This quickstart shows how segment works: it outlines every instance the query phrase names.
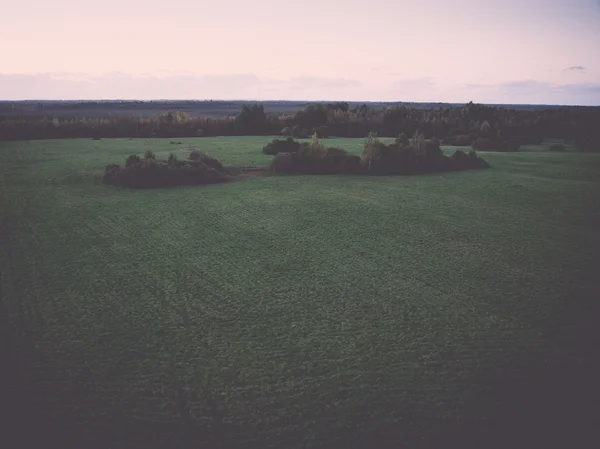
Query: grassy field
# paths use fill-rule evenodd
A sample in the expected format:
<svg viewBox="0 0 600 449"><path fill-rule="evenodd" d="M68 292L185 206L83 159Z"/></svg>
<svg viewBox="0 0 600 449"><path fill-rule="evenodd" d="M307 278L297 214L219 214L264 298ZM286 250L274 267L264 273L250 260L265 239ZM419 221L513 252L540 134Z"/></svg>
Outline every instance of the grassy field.
<svg viewBox="0 0 600 449"><path fill-rule="evenodd" d="M140 191L125 190L100 184L103 166L149 149L161 157L194 145L228 165L245 166L269 164L261 149L269 138L231 138L180 139L182 145L169 144L169 140L70 140L0 143L0 312L7 392L13 395L12 419L28 421L30 431L18 438L44 438L42 447L114 448L269 447L372 447L591 448L598 419L596 302L600 296L598 276L600 243L600 155L530 151L519 153L480 153L493 167L485 170L407 177L258 177L220 185ZM328 143L359 154L362 139L330 139Z"/></svg>

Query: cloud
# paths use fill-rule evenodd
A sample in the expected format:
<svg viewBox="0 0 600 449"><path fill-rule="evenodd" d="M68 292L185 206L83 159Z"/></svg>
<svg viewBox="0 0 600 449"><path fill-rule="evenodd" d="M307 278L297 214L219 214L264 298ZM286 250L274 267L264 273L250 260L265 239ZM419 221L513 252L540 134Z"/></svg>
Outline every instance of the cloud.
<svg viewBox="0 0 600 449"><path fill-rule="evenodd" d="M565 68L564 71L570 71L583 72L587 71L587 68L583 66L570 66L572 67Z"/></svg>

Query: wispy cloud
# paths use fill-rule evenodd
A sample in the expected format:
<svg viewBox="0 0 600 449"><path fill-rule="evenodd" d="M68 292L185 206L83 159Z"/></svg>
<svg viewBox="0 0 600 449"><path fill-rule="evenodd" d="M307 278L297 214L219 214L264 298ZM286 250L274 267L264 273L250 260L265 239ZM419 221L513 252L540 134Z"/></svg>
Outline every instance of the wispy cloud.
<svg viewBox="0 0 600 449"><path fill-rule="evenodd" d="M572 66L564 69L564 71L568 71L583 72L587 71L587 68L579 65L580 66Z"/></svg>
<svg viewBox="0 0 600 449"><path fill-rule="evenodd" d="M464 86L465 92L471 92L474 97L481 96L492 99L489 102L508 103L530 103L563 104L600 105L600 83L592 83L555 84L532 80L520 80L503 83L486 85L484 84L468 84Z"/></svg>

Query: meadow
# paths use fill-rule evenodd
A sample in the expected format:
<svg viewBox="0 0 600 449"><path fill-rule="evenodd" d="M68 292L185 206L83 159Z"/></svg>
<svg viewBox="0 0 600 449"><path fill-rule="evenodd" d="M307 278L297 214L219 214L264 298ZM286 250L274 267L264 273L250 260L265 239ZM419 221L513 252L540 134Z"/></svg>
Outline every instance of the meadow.
<svg viewBox="0 0 600 449"><path fill-rule="evenodd" d="M600 242L600 154L546 152L549 142L513 153L479 153L492 165L490 169L405 177L331 176L254 177L225 184L152 190L127 190L101 184L103 166L149 150L163 158L195 146L228 166L266 166L272 158L260 152L268 137L223 137L219 138L165 139L74 139L0 143L0 311L7 394L13 394L12 420L25 420L35 431L17 435L22 440L44 438L44 447L227 447L346 448L391 447L504 447L583 448L597 438L598 369L596 316L600 287L598 277ZM363 139L331 139L326 143L360 155Z"/></svg>

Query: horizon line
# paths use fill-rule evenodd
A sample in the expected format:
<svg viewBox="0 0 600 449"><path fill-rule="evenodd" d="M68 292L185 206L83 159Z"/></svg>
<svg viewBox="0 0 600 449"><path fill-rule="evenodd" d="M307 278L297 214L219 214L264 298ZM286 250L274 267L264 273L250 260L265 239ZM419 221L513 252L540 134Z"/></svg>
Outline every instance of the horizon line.
<svg viewBox="0 0 600 449"><path fill-rule="evenodd" d="M277 100L243 99L159 99L124 99L114 98L92 99L41 99L36 99L6 100L0 99L0 103L50 102L94 102L98 103L107 102L143 102L147 103L154 102L243 102L266 103L363 103L367 104L371 103L386 104L400 103L411 104L436 104L459 105L465 105L469 103L496 106L548 106L571 107L600 107L600 104L596 105L566 104L534 103L508 103L478 102L470 100L465 102L422 101L404 101L398 100L394 101L362 100L285 100L281 99Z"/></svg>

